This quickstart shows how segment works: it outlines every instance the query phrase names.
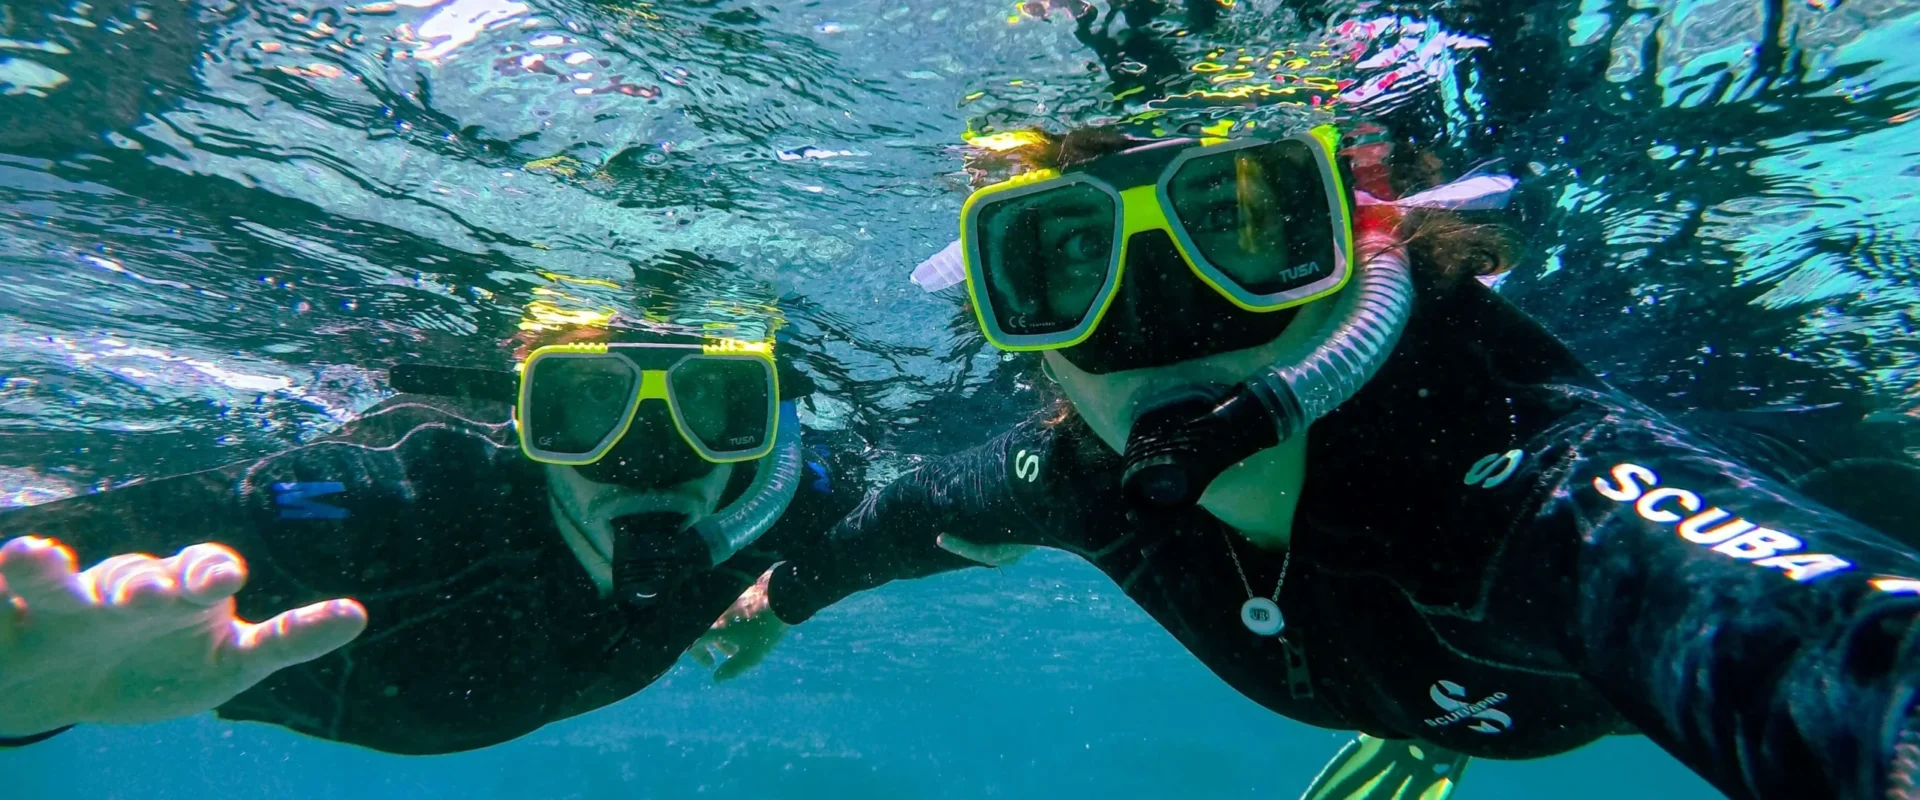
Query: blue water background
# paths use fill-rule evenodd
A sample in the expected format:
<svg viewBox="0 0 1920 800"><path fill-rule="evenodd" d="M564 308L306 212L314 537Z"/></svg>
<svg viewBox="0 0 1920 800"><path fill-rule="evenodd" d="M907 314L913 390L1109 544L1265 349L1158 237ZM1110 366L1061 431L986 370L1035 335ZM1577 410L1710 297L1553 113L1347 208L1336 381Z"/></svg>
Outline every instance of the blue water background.
<svg viewBox="0 0 1920 800"><path fill-rule="evenodd" d="M1090 567L1063 554L1039 554L1010 571L946 576L855 599L823 613L795 632L770 661L740 680L719 686L689 663L636 697L500 746L452 756L407 759L295 736L265 726L196 719L149 726L80 729L26 752L0 753L7 797L89 797L104 800L291 800L295 798L464 798L468 800L639 800L643 798L1117 798L1294 798L1347 736L1294 724L1252 704L1218 681ZM1475 762L1456 796L1481 800L1592 799L1681 800L1719 796L1642 738L1608 740L1563 757L1530 762Z"/></svg>
<svg viewBox="0 0 1920 800"><path fill-rule="evenodd" d="M17 505L257 456L323 434L382 396L381 369L407 359L498 366L502 342L537 299L577 308L623 307L698 325L779 302L805 367L823 384L808 419L884 465L968 445L1032 404L1031 380L969 333L953 298L925 295L903 276L954 236L959 133L973 125L1068 124L1140 110L1150 94L1114 101L1115 71L1095 62L1062 23L1021 19L1004 4L536 2L424 62L396 28L428 29L432 7L368 14L267 2L103 3L11 3L0 78L0 486L0 502ZM1624 387L1673 406L1716 407L1843 402L1886 416L1920 408L1916 275L1920 8L1910 2L1588 2L1501 5L1493 56L1412 82L1455 173L1492 158L1523 180L1513 217L1522 261L1500 287ZM28 750L0 753L0 798L127 798L1236 797L1293 798L1344 739L1267 714L1224 687L1085 564L1041 553L1008 570L942 577L856 598L800 627L757 672L721 687L686 665L635 698L484 752L402 759L205 718L130 728L82 728ZM1714 793L1645 741L1621 738L1548 761L1473 765L1459 798L1707 798ZM1311 37L1343 18L1376 19L1384 6L1353 3L1317 17L1285 4L1242 1L1219 30L1175 45L1184 62ZM1214 119L1300 117L1298 107L1232 104L1195 113Z"/></svg>

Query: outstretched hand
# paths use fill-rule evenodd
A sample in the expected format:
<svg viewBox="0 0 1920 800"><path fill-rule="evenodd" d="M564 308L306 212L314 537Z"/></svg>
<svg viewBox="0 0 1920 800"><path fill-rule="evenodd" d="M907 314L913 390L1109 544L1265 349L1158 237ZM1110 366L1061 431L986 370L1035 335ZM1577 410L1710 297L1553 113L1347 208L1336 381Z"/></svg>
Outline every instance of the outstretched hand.
<svg viewBox="0 0 1920 800"><path fill-rule="evenodd" d="M345 645L360 634L368 623L365 609L353 599L330 600L279 614L267 622L254 625L236 617L233 596L247 581L246 563L236 552L217 544L195 544L164 560L140 553L115 556L79 573L75 554L57 541L32 536L13 539L0 546L0 737L28 736L76 723L126 723L154 721L208 711L283 668L308 661Z"/></svg>
<svg viewBox="0 0 1920 800"><path fill-rule="evenodd" d="M732 604L688 651L689 655L704 668L711 669L715 682L724 682L735 678L762 662L790 627L772 612L766 591L773 571L769 569ZM715 653L725 660L716 660Z"/></svg>

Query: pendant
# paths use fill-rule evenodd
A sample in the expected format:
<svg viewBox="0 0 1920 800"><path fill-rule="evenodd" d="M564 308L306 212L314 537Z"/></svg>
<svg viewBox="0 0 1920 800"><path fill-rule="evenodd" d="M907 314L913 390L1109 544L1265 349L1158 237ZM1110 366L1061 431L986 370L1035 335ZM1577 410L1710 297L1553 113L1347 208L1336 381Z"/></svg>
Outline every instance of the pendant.
<svg viewBox="0 0 1920 800"><path fill-rule="evenodd" d="M1240 609L1240 617L1243 625L1255 634L1263 636L1272 636L1278 634L1284 627L1285 623L1279 608L1275 602L1265 598L1255 597L1247 601Z"/></svg>

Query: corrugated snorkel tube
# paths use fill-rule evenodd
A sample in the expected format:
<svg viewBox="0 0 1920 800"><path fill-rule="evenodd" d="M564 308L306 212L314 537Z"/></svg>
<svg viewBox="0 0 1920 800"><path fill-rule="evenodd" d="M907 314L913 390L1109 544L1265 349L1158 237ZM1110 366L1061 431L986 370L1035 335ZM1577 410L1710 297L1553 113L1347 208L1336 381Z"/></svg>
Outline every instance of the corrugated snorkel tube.
<svg viewBox="0 0 1920 800"><path fill-rule="evenodd" d="M1369 235L1360 250L1373 253L1350 286L1332 299L1333 312L1301 349L1284 354L1223 394L1189 399L1152 410L1134 423L1125 452L1126 469L1123 480L1127 496L1136 508L1162 511L1190 507L1221 472L1255 454L1290 439L1352 397L1373 377L1395 346L1410 314L1414 295L1413 278L1403 249L1383 234Z"/></svg>
<svg viewBox="0 0 1920 800"><path fill-rule="evenodd" d="M794 401L781 402L780 420L773 451L758 467L753 481L740 499L698 524L693 529L708 546L712 565L720 564L761 536L782 516L796 494L804 467L800 436L800 425Z"/></svg>

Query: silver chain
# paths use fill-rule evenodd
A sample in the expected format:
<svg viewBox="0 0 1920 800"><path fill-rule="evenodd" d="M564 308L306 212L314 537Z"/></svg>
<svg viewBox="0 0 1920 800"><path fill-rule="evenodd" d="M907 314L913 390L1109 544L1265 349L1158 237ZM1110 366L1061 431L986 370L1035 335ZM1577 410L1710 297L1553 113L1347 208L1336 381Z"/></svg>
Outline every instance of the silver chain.
<svg viewBox="0 0 1920 800"><path fill-rule="evenodd" d="M1231 537L1222 529L1221 534L1225 540L1234 565L1247 594L1250 599L1256 597L1239 559ZM1291 555L1290 547L1283 560L1282 569L1271 598L1273 602L1277 604L1290 565Z"/></svg>

